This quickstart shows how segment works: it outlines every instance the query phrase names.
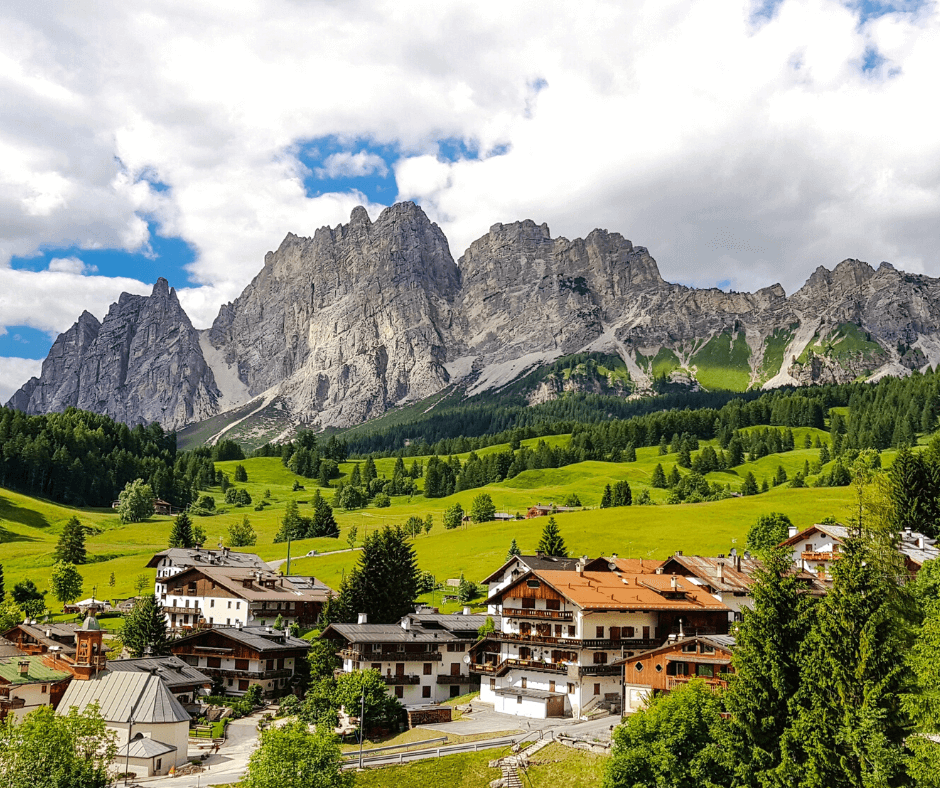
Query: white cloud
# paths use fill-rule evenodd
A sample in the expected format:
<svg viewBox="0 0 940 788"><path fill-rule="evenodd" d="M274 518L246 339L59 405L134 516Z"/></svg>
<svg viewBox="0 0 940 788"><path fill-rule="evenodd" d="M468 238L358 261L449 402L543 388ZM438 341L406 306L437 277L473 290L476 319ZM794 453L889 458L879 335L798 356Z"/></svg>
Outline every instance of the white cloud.
<svg viewBox="0 0 940 788"><path fill-rule="evenodd" d="M388 174L388 168L385 162L380 156L364 151L353 154L349 152L341 152L329 155L324 161L324 166L316 170L318 178L362 177L373 174L377 174L384 177Z"/></svg>
<svg viewBox="0 0 940 788"><path fill-rule="evenodd" d="M307 195L303 180L311 174L298 155L310 141L328 137L345 148L319 164L326 177L382 174L386 165L363 141L402 151L394 170L402 198L418 199L449 236L455 257L494 222L529 218L549 223L554 233L574 237L604 226L649 247L668 278L704 284L727 280L738 290L780 281L792 292L816 266L853 256L935 274L940 237L940 148L930 100L940 68L940 17L935 3L859 24L858 12L838 0L783 0L771 18L754 22L751 0L623 3L545 1L534 11L532 4L349 2L196 4L159 0L144 5L103 0L94 6L6 4L0 11L0 77L5 99L0 128L0 265L12 255L29 255L44 247L149 249L145 216L156 217L164 234L184 237L198 253L190 274L198 287L181 289L180 298L200 327L210 323L220 303L236 297L288 231L309 235L319 226L346 221L362 194ZM101 311L101 297L124 286L62 268L42 275L71 276L90 287L65 298L55 278L0 280L18 288L13 302L41 301L48 285L62 314L34 321L70 325L82 307ZM480 157L454 162L438 161L438 141L458 140ZM26 308L7 303L0 288L0 324ZM870 48L885 59L872 73L859 67Z"/></svg>
<svg viewBox="0 0 940 788"><path fill-rule="evenodd" d="M42 361L38 360L9 357L0 357L0 404L5 404L18 389L33 376L38 376L41 370Z"/></svg>
<svg viewBox="0 0 940 788"><path fill-rule="evenodd" d="M67 258L55 258L51 259L48 265L47 270L51 272L56 272L76 274L85 274L98 272L96 266L86 264L80 259L76 257L71 257Z"/></svg>
<svg viewBox="0 0 940 788"><path fill-rule="evenodd" d="M46 332L53 337L72 326L83 310L87 310L101 320L122 292L149 295L154 286L133 279L120 277L88 276L73 271L53 270L37 272L0 267L0 324L5 326L26 325Z"/></svg>

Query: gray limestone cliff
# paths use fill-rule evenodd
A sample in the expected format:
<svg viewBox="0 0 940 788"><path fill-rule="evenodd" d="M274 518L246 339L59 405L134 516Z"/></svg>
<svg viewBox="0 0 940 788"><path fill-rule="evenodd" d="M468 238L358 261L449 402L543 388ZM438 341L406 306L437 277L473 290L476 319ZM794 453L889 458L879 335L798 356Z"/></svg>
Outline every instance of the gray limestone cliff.
<svg viewBox="0 0 940 788"><path fill-rule="evenodd" d="M72 328L59 336L44 363L39 378L34 378L12 397L9 404L30 414L61 411L70 406L103 414L131 425L159 422L167 429L174 429L216 414L218 394L213 377L200 349L198 335L180 304L175 292L162 277L157 281L150 296L123 294L101 323L85 311Z"/></svg>
<svg viewBox="0 0 940 788"><path fill-rule="evenodd" d="M848 259L829 270L821 267L789 298L778 283L751 294L692 288L664 281L650 252L618 234L597 229L583 239L552 238L548 225L527 221L493 225L455 264L442 231L414 203L399 203L371 221L364 208L354 209L348 224L321 228L311 238L289 234L238 298L222 307L210 330L196 332L164 279L149 297L123 295L100 324L88 312L56 340L41 371L15 394L8 404L30 413L57 411L72 405L103 413L131 424L159 421L169 430L227 412L221 421L274 439L301 424L316 427L355 425L403 404L422 400L457 382L471 393L496 390L566 355L597 353L605 380L576 374L535 377L526 397L532 403L579 390L627 395L652 391L661 381L698 388L734 388L874 379L940 364L940 280Z"/></svg>

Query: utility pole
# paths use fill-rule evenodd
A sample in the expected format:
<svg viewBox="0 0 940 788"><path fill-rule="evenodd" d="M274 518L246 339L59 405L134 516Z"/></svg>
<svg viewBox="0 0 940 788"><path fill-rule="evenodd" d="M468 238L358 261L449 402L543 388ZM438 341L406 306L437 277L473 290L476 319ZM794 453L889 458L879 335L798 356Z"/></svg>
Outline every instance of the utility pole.
<svg viewBox="0 0 940 788"><path fill-rule="evenodd" d="M363 767L363 752L364 730L364 712L365 700L364 687L362 691L361 702L360 727L359 767L360 771Z"/></svg>

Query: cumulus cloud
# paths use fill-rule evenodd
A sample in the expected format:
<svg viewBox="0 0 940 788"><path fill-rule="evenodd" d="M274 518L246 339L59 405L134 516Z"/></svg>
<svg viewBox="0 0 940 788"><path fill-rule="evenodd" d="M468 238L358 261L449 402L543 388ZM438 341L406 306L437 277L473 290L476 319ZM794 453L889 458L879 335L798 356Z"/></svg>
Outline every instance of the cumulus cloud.
<svg viewBox="0 0 940 788"><path fill-rule="evenodd" d="M362 177L373 174L385 177L388 173L388 168L385 162L380 156L364 151L353 154L349 152L341 152L329 155L324 161L324 166L316 170L318 178Z"/></svg>
<svg viewBox="0 0 940 788"><path fill-rule="evenodd" d="M11 357L0 357L0 404L5 404L14 393L28 380L34 376L38 376L41 370L42 361L30 359Z"/></svg>
<svg viewBox="0 0 940 788"><path fill-rule="evenodd" d="M70 257L68 258L55 258L51 259L48 265L47 270L51 272L55 272L77 274L83 274L94 273L98 270L96 266L86 264L80 259L76 257Z"/></svg>
<svg viewBox="0 0 940 788"><path fill-rule="evenodd" d="M148 218L166 235L183 237L197 252L189 274L196 285L179 292L196 325L209 325L220 303L236 297L287 232L311 235L318 226L346 221L353 206L364 201L372 215L382 208L355 192L308 195L300 153L309 141L329 137L346 149L310 166L329 178L384 174L386 165L363 141L399 152L393 167L401 198L418 200L449 235L455 258L493 223L528 218L548 222L554 233L574 238L602 226L650 248L668 279L751 289L779 280L792 292L816 266L853 256L935 274L940 235L940 148L930 100L940 68L940 18L936 4L897 3L889 14L863 19L859 7L836 0L781 0L766 14L751 0L704 4L683 0L615 4L599 2L483 5L472 2L380 2L191 4L159 0L143 5L101 0L92 16L83 4L6 4L0 11L0 81L5 89L0 118L0 261L57 246L148 251ZM17 281L16 302L62 290L56 277L71 276L92 288L55 303L68 314L45 321L63 325L116 289L72 266ZM470 154L454 161L440 154L442 140ZM24 309L5 303L0 288L0 324Z"/></svg>

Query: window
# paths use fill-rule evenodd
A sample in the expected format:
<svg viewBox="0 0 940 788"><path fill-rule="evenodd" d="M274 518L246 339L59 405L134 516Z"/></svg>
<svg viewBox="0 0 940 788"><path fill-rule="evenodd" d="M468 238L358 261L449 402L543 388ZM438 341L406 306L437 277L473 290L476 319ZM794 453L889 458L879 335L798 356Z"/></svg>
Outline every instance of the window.
<svg viewBox="0 0 940 788"><path fill-rule="evenodd" d="M230 609L232 605L232 604L231 600L228 600L227 605L228 608Z"/></svg>
<svg viewBox="0 0 940 788"><path fill-rule="evenodd" d="M521 681L521 685L520 685L523 689L527 688L527 678L522 676Z"/></svg>
<svg viewBox="0 0 940 788"><path fill-rule="evenodd" d="M655 670L658 672L662 672L663 668L662 664L660 663L659 663L655 665Z"/></svg>
<svg viewBox="0 0 940 788"><path fill-rule="evenodd" d="M550 680L549 683L549 691L553 693L556 691L556 685L554 680Z"/></svg>
<svg viewBox="0 0 940 788"><path fill-rule="evenodd" d="M428 684L422 687L422 698L431 698L431 688Z"/></svg>
<svg viewBox="0 0 940 788"><path fill-rule="evenodd" d="M608 656L606 652L595 652L593 655L593 664L607 664L607 660Z"/></svg>
<svg viewBox="0 0 940 788"><path fill-rule="evenodd" d="M567 686L567 690L568 694L574 694L575 692L575 685L572 683L568 683Z"/></svg>
<svg viewBox="0 0 940 788"><path fill-rule="evenodd" d="M636 664L635 662L635 670L638 672L642 672L644 668L643 664L641 662L637 662Z"/></svg>
<svg viewBox="0 0 940 788"><path fill-rule="evenodd" d="M596 629L596 638L602 639L604 636L604 627L602 626L597 626Z"/></svg>
<svg viewBox="0 0 940 788"><path fill-rule="evenodd" d="M554 636L557 637L562 637L562 625L558 624L557 624L555 625L554 626Z"/></svg>
<svg viewBox="0 0 940 788"><path fill-rule="evenodd" d="M402 699L404 694L404 688L400 685L395 685L395 696L400 699Z"/></svg>
<svg viewBox="0 0 940 788"><path fill-rule="evenodd" d="M245 671L249 670L249 659L235 659L235 669Z"/></svg>
<svg viewBox="0 0 940 788"><path fill-rule="evenodd" d="M521 605L522 609L535 609L535 598L525 598L521 600Z"/></svg>
<svg viewBox="0 0 940 788"><path fill-rule="evenodd" d="M226 625L230 625L231 624L231 620L230 618L226 618Z"/></svg>
<svg viewBox="0 0 940 788"><path fill-rule="evenodd" d="M214 607L214 599L210 599L210 607Z"/></svg>
<svg viewBox="0 0 940 788"><path fill-rule="evenodd" d="M701 677L705 677L709 678L713 677L714 672L713 670L713 666L709 664L697 664L696 674Z"/></svg>
<svg viewBox="0 0 940 788"><path fill-rule="evenodd" d="M546 602L546 609L551 610L560 610L560 600L554 599L547 599Z"/></svg>
<svg viewBox="0 0 940 788"><path fill-rule="evenodd" d="M424 663L423 668L423 675L432 675L432 663Z"/></svg>
<svg viewBox="0 0 940 788"><path fill-rule="evenodd" d="M228 687L232 687L233 685L233 679L229 678L227 681L227 685Z"/></svg>
<svg viewBox="0 0 940 788"><path fill-rule="evenodd" d="M217 657L207 657L207 667L214 668L221 668L221 658Z"/></svg>
<svg viewBox="0 0 940 788"><path fill-rule="evenodd" d="M598 697L601 693L601 684L599 683L595 683L594 686L594 695Z"/></svg>
<svg viewBox="0 0 940 788"><path fill-rule="evenodd" d="M522 704L522 697L523 696L519 695L517 697L516 695L516 700L517 704Z"/></svg>
<svg viewBox="0 0 940 788"><path fill-rule="evenodd" d="M576 627L573 625L568 625L568 637L576 637Z"/></svg>
<svg viewBox="0 0 940 788"><path fill-rule="evenodd" d="M696 653L696 645L693 641L693 643L688 643L683 645L682 650L683 653L692 653L692 654Z"/></svg>
<svg viewBox="0 0 940 788"><path fill-rule="evenodd" d="M701 653L706 654L714 654L715 650L714 646L703 644L701 646Z"/></svg>
<svg viewBox="0 0 940 788"><path fill-rule="evenodd" d="M163 759L159 758L155 760L155 772L158 774L161 768L162 760Z"/></svg>
<svg viewBox="0 0 940 788"><path fill-rule="evenodd" d="M240 609L240 602L236 602L236 609Z"/></svg>
<svg viewBox="0 0 940 788"><path fill-rule="evenodd" d="M496 681L494 678L490 678L489 682L489 686L490 690L495 691L496 687Z"/></svg>
<svg viewBox="0 0 940 788"><path fill-rule="evenodd" d="M41 687L41 692L42 694L46 694L48 691L48 685L43 684Z"/></svg>
<svg viewBox="0 0 940 788"><path fill-rule="evenodd" d="M631 638L635 637L635 627L626 627L622 629L623 637Z"/></svg>
<svg viewBox="0 0 940 788"><path fill-rule="evenodd" d="M540 587L540 580L533 578L527 580L526 586L530 588L536 588L536 589Z"/></svg>

